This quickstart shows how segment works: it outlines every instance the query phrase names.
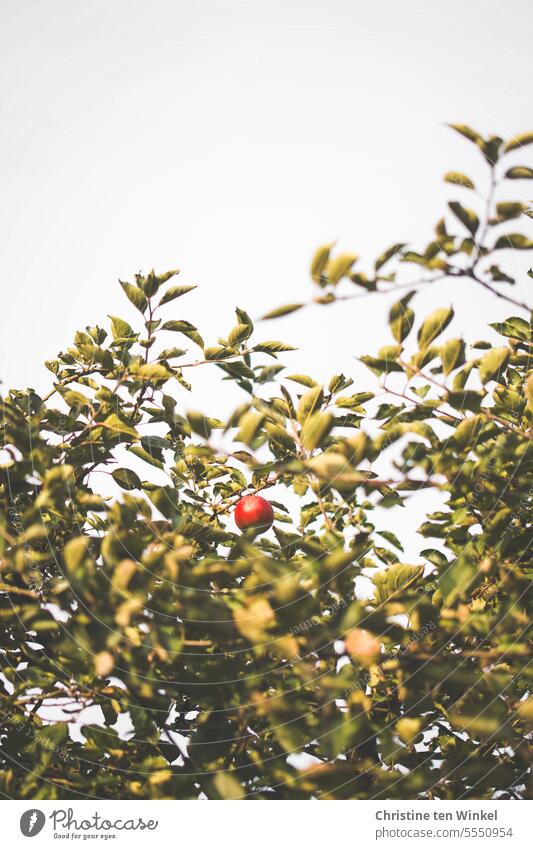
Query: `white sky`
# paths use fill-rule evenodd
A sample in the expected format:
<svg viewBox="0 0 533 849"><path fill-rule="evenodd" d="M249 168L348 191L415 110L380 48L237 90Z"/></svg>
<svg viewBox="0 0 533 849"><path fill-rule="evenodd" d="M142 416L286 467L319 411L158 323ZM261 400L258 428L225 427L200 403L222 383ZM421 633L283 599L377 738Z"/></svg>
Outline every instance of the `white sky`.
<svg viewBox="0 0 533 849"><path fill-rule="evenodd" d="M200 283L199 290L172 305L168 316L193 320L211 345L233 325L235 304L256 316L281 303L308 298L311 291L307 265L316 246L330 240L370 261L393 241L427 241L447 199L460 196L460 190L444 186L440 178L449 168L464 171L482 186L486 168L474 147L443 126L446 121L466 121L483 132L509 136L532 127L531 95L533 18L528 0L448 0L370 0L243 0L235 2L196 0L99 0L3 0L0 16L0 136L2 331L0 338L0 375L7 386L47 387L51 376L41 363L69 344L76 328L104 320L107 313L136 318L116 282L142 270L182 267L181 283ZM325 380L341 370L355 377L360 390L371 377L353 358L389 341L386 298L368 298L349 308L313 309L264 326L260 335L290 342L301 349L287 358L292 372L303 371ZM486 322L511 313L489 295L462 282L440 284L416 298L417 316L453 301L458 315L450 330L476 339ZM206 368L194 370L195 398L177 388L182 404L222 415L242 398ZM531 259L506 252L508 268L526 268ZM520 296L526 298L527 278L523 275Z"/></svg>

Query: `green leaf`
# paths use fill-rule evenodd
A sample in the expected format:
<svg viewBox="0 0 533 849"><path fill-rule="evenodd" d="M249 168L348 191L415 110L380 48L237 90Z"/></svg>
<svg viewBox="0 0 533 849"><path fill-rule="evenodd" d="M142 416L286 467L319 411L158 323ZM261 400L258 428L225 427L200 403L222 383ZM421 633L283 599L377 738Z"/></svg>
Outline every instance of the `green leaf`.
<svg viewBox="0 0 533 849"><path fill-rule="evenodd" d="M161 351L157 358L160 360L168 360L181 357L187 353L186 349L182 349L175 347L171 348L167 348Z"/></svg>
<svg viewBox="0 0 533 849"><path fill-rule="evenodd" d="M357 254L347 253L340 253L333 259L329 261L326 270L326 276L329 281L335 285L345 276L347 275L358 258Z"/></svg>
<svg viewBox="0 0 533 849"><path fill-rule="evenodd" d="M501 347L499 348L494 348L486 353L479 362L478 369L480 378L483 384L485 384L494 379L499 379L500 373L508 362L511 351L508 347Z"/></svg>
<svg viewBox="0 0 533 849"><path fill-rule="evenodd" d="M420 348L427 348L434 340L448 325L454 317L454 311L452 307L447 308L439 308L430 314L423 323L418 332L418 341Z"/></svg>
<svg viewBox="0 0 533 849"><path fill-rule="evenodd" d="M440 354L443 366L443 373L446 375L450 374L455 368L463 364L465 361L464 352L465 354L465 344L463 339L457 338L446 341L441 349Z"/></svg>
<svg viewBox="0 0 533 849"><path fill-rule="evenodd" d="M526 379L525 390L525 394L526 394L528 410L533 414L533 373Z"/></svg>
<svg viewBox="0 0 533 849"><path fill-rule="evenodd" d="M272 319L284 316L292 313L302 308L306 304L300 303L292 303L277 308L263 315L262 318L264 320Z"/></svg>
<svg viewBox="0 0 533 849"><path fill-rule="evenodd" d="M310 377L306 375L294 374L296 375L290 375L286 376L286 379L290 380L308 387L311 388L317 386L317 382Z"/></svg>
<svg viewBox="0 0 533 849"><path fill-rule="evenodd" d="M238 320L238 323L245 324L253 329L253 323L250 317L247 312L237 307L235 310L236 316Z"/></svg>
<svg viewBox="0 0 533 849"><path fill-rule="evenodd" d="M472 142L479 145L484 141L481 135L467 125L463 124L448 124L448 126Z"/></svg>
<svg viewBox="0 0 533 849"><path fill-rule="evenodd" d="M255 345L252 350L256 352L262 352L271 354L297 350L293 347L282 342L273 340L269 340Z"/></svg>
<svg viewBox="0 0 533 849"><path fill-rule="evenodd" d="M506 143L504 147L504 151L507 152L523 147L529 144L533 143L533 132L525 132L514 137Z"/></svg>
<svg viewBox="0 0 533 849"><path fill-rule="evenodd" d="M330 380L328 386L328 390L332 396L341 391L347 388L353 384L353 379L348 377L341 373L333 376Z"/></svg>
<svg viewBox="0 0 533 849"><path fill-rule="evenodd" d="M328 452L311 457L307 463L307 465L313 473L322 478L331 480L336 478L340 475L352 472L350 464L344 455L332 452ZM360 473L360 481L362 482L367 477L367 473Z"/></svg>
<svg viewBox="0 0 533 849"><path fill-rule="evenodd" d="M363 356L359 358L375 375L387 374L394 372L403 372L403 367L391 357L379 357Z"/></svg>
<svg viewBox="0 0 533 849"><path fill-rule="evenodd" d="M311 277L316 284L320 282L324 271L328 263L330 257L330 253L333 243L325 245L318 248L313 257L311 264Z"/></svg>
<svg viewBox="0 0 533 849"><path fill-rule="evenodd" d="M474 446L484 423L483 417L478 415L474 415L463 420L456 428L453 435L453 439L460 451L464 451L467 447L470 448Z"/></svg>
<svg viewBox="0 0 533 849"><path fill-rule="evenodd" d="M479 220L474 211L463 206L457 202L449 202L448 206L451 210L472 235L475 235L479 226Z"/></svg>
<svg viewBox="0 0 533 849"><path fill-rule="evenodd" d="M193 432L205 439L209 439L211 432L211 427L208 419L203 413L196 411L189 411L187 414L187 419Z"/></svg>
<svg viewBox="0 0 533 849"><path fill-rule="evenodd" d="M313 450L320 446L325 437L330 433L334 423L334 417L331 413L318 411L309 416L302 428L300 437L303 446L309 450Z"/></svg>
<svg viewBox="0 0 533 849"><path fill-rule="evenodd" d="M164 469L164 465L162 461L156 457L151 454L140 446L136 445L128 447L128 452L129 451L139 458L159 469Z"/></svg>
<svg viewBox="0 0 533 849"><path fill-rule="evenodd" d="M160 300L159 303L160 306L165 304L175 299L180 297L197 288L197 285L184 285L180 286L174 286L169 288L164 294Z"/></svg>
<svg viewBox="0 0 533 849"><path fill-rule="evenodd" d="M497 239L493 249L495 250L509 248L520 250L528 250L533 248L533 241L524 235L519 233L511 233L503 235Z"/></svg>
<svg viewBox="0 0 533 849"><path fill-rule="evenodd" d="M242 800L245 796L245 792L236 778L228 770L221 772L216 772L212 780L213 791L210 797L221 800Z"/></svg>
<svg viewBox="0 0 533 849"><path fill-rule="evenodd" d="M533 179L533 169L529 167L525 166L515 166L507 170L505 174L505 178L510 179Z"/></svg>
<svg viewBox="0 0 533 849"><path fill-rule="evenodd" d="M63 550L63 559L68 570L72 572L76 571L82 564L88 554L88 547L91 541L87 536L77 536L67 542Z"/></svg>
<svg viewBox="0 0 533 849"><path fill-rule="evenodd" d="M378 531L377 533L385 539L391 544L398 549L403 552L403 547L400 541L397 536L390 531Z"/></svg>
<svg viewBox="0 0 533 849"><path fill-rule="evenodd" d="M461 186L470 189L475 189L475 186L472 180L467 176L459 172L451 171L446 173L443 179L447 182L452 184Z"/></svg>
<svg viewBox="0 0 533 849"><path fill-rule="evenodd" d="M239 323L238 325L233 328L228 335L228 343L230 347L236 347L249 338L254 328L248 324Z"/></svg>
<svg viewBox="0 0 533 849"><path fill-rule="evenodd" d="M375 599L376 603L380 605L385 603L395 596L403 592L419 578L421 577L424 571L424 566L412 566L398 563L391 566L383 571L378 572L374 575L372 580L376 588Z"/></svg>
<svg viewBox="0 0 533 849"><path fill-rule="evenodd" d="M360 406L373 398L375 394L368 392L362 392L360 393L356 393L351 396L338 396L335 400L335 405L342 409L346 409L357 410Z"/></svg>
<svg viewBox="0 0 533 849"><path fill-rule="evenodd" d="M449 605L465 592L471 589L472 584L477 574L477 568L476 563L468 546L442 573L439 579L439 587L442 593L445 605Z"/></svg>
<svg viewBox="0 0 533 849"><path fill-rule="evenodd" d="M182 333L189 338L202 349L204 348L204 343L202 338L198 332L196 327L187 321L183 320L171 320L164 323L161 328L163 330Z"/></svg>
<svg viewBox="0 0 533 849"><path fill-rule="evenodd" d="M381 254L375 262L374 267L375 271L379 271L390 259L401 251L405 247L405 243L396 243L389 248Z"/></svg>
<svg viewBox="0 0 533 849"><path fill-rule="evenodd" d="M112 334L114 340L132 339L137 336L131 326L123 319L113 316L109 316L111 320Z"/></svg>
<svg viewBox="0 0 533 849"><path fill-rule="evenodd" d="M236 439L240 442L251 445L265 420L264 416L252 411L249 411L243 415L239 421L239 430Z"/></svg>
<svg viewBox="0 0 533 849"><path fill-rule="evenodd" d="M467 410L478 413L481 407L481 403L484 397L484 393L476 390L463 390L461 391L452 391L446 394L445 399L451 406L460 411Z"/></svg>
<svg viewBox="0 0 533 849"><path fill-rule="evenodd" d="M206 360L215 361L224 359L231 356L232 354L231 350L225 347L221 346L212 346L204 349L204 355Z"/></svg>
<svg viewBox="0 0 533 849"><path fill-rule="evenodd" d="M524 212L525 206L519 202L501 202L496 204L496 213L498 221L501 222L519 217Z"/></svg>
<svg viewBox="0 0 533 849"><path fill-rule="evenodd" d="M112 476L118 485L125 490L141 489L142 483L140 479L136 473L126 468L119 468L112 471Z"/></svg>
<svg viewBox="0 0 533 849"><path fill-rule="evenodd" d="M132 370L132 376L137 380L152 382L158 382L166 380L173 376L173 373L162 364L160 363L153 363L149 364L143 364Z"/></svg>
<svg viewBox="0 0 533 849"><path fill-rule="evenodd" d="M493 323L489 325L493 328L501 335L511 338L515 338L524 341L530 341L533 332L531 323L520 317L513 316L501 323Z"/></svg>
<svg viewBox="0 0 533 849"><path fill-rule="evenodd" d="M299 402L297 412L297 420L303 425L310 416L319 409L323 401L323 386L317 385L302 395Z"/></svg>
<svg viewBox="0 0 533 849"><path fill-rule="evenodd" d="M120 284L131 303L142 313L146 310L148 303L147 299L143 293L138 287L123 281L119 281Z"/></svg>
<svg viewBox="0 0 533 849"><path fill-rule="evenodd" d="M137 439L139 438L137 432L134 428L120 420L117 414L113 413L105 419L105 421L101 423L101 426L115 433Z"/></svg>
<svg viewBox="0 0 533 849"><path fill-rule="evenodd" d="M415 289L407 294L400 300L391 307L389 315L389 324L392 333L397 342L401 343L409 334L413 326L415 317L413 309L407 306L415 293Z"/></svg>

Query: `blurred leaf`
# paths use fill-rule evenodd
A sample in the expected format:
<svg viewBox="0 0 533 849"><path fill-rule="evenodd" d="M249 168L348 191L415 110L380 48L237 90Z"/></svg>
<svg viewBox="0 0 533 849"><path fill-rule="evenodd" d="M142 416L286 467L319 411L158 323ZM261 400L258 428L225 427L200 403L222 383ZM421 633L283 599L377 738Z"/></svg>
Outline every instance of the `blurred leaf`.
<svg viewBox="0 0 533 849"><path fill-rule="evenodd" d="M510 350L508 347L494 348L486 353L481 360L478 366L479 375L483 385L493 379L499 379L500 374L509 360Z"/></svg>
<svg viewBox="0 0 533 849"><path fill-rule="evenodd" d="M506 171L505 176L508 179L533 179L533 169L529 167L525 166L514 166Z"/></svg>
<svg viewBox="0 0 533 849"><path fill-rule="evenodd" d="M451 171L446 173L444 177L444 181L470 189L475 189L475 185L470 178L459 172Z"/></svg>
<svg viewBox="0 0 533 849"><path fill-rule="evenodd" d="M116 483L124 489L126 490L141 489L142 485L141 480L135 472L126 468L119 468L112 471L112 476Z"/></svg>
<svg viewBox="0 0 533 849"><path fill-rule="evenodd" d="M300 303L294 303L279 307L263 315L262 318L263 320L276 318L284 316L294 312L302 308L306 304Z"/></svg>
<svg viewBox="0 0 533 849"><path fill-rule="evenodd" d="M308 417L303 426L301 433L301 441L304 447L309 450L313 450L320 446L322 442L332 429L334 422L334 418L332 414L327 412L315 412Z"/></svg>
<svg viewBox="0 0 533 849"><path fill-rule="evenodd" d="M523 147L529 144L533 143L533 132L525 132L514 137L505 144L504 149L507 152Z"/></svg>
<svg viewBox="0 0 533 849"><path fill-rule="evenodd" d="M509 233L511 234L506 234L498 238L494 246L494 250L509 248L520 250L528 250L533 248L533 241L524 235L517 233Z"/></svg>
<svg viewBox="0 0 533 849"><path fill-rule="evenodd" d="M380 605L383 604L404 591L423 575L424 570L424 566L411 566L399 563L393 565L382 571L375 574L372 579L376 588L375 599L376 603Z"/></svg>
<svg viewBox="0 0 533 849"><path fill-rule="evenodd" d="M401 343L409 334L413 326L415 315L413 310L408 305L416 291L413 290L406 295L392 306L389 315L389 324L393 335L397 342Z"/></svg>
<svg viewBox="0 0 533 849"><path fill-rule="evenodd" d="M454 316L454 311L452 307L447 308L439 308L430 314L423 323L418 332L418 341L420 348L426 348L439 336L452 320Z"/></svg>
<svg viewBox="0 0 533 849"><path fill-rule="evenodd" d="M469 231L473 235L475 235L479 227L479 220L474 211L463 206L457 202L449 202L448 206L451 210Z"/></svg>

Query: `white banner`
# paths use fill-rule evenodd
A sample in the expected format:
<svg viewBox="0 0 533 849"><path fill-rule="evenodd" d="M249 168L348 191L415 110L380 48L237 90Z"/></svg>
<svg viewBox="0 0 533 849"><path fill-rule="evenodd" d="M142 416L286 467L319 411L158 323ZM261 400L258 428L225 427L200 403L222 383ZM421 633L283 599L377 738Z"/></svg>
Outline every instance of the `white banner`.
<svg viewBox="0 0 533 849"><path fill-rule="evenodd" d="M320 802L290 801L278 803L257 801L239 805L234 802L162 801L40 801L32 805L25 801L5 801L2 810L2 846L10 847L31 846L40 849L67 844L126 847L173 847L180 846L225 849L287 849L293 841L306 849L331 849L335 846L364 848L369 847L446 847L452 840L456 849L463 847L504 847L523 849L532 845L532 802L464 802L358 801Z"/></svg>

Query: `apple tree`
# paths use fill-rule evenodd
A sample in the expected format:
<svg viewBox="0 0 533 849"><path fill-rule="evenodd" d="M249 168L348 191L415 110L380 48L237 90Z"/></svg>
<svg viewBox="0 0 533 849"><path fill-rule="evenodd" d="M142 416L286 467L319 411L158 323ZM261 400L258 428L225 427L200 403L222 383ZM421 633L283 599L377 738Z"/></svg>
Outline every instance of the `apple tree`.
<svg viewBox="0 0 533 849"><path fill-rule="evenodd" d="M6 798L412 799L531 798L532 671L530 662L533 390L531 313L505 263L511 252L532 249L530 206L513 198L513 188L527 186L533 171L521 158L533 141L532 132L510 139L484 138L466 125L453 125L485 159L488 188L478 192L469 176L452 171L444 177L462 199L451 201L428 246L393 245L363 271L355 255L322 246L312 260L309 302L279 306L257 323L240 307L217 341L207 343L185 316L190 286L178 284L177 272L140 274L121 285L128 302L126 316L77 332L70 347L46 364L52 376L49 393L14 389L3 396L0 483L0 660L0 788ZM270 331L275 319L313 305L332 321L337 303L389 294L390 342L360 359L369 368L367 385L354 384L350 363L340 363L326 384L290 370L291 345ZM448 328L455 313L449 305L418 315L416 293L448 277L498 297L502 318L487 331L489 339L469 340ZM236 385L241 401L228 418L187 399L197 368ZM409 511L410 499L423 492L439 496L440 509L427 514L416 536L417 557L405 557L406 540L391 531L388 517ZM373 595L357 591L361 575L373 581Z"/></svg>

